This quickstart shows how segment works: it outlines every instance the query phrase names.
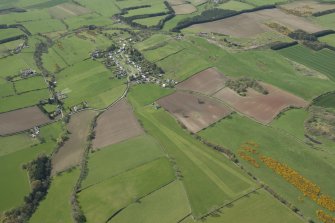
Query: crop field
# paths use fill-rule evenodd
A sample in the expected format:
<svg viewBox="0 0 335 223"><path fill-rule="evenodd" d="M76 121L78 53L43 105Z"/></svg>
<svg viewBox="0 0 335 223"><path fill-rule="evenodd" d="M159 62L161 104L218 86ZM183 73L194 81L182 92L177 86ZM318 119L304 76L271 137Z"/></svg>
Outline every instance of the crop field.
<svg viewBox="0 0 335 223"><path fill-rule="evenodd" d="M173 5L172 7L175 12L176 15L189 14L195 12L197 10L196 7L191 4L182 4L178 5Z"/></svg>
<svg viewBox="0 0 335 223"><path fill-rule="evenodd" d="M129 170L142 165L158 158L164 156L163 151L160 145L151 137L147 135L141 135L116 144L105 147L89 155L88 164L89 173L82 185L82 189L98 183Z"/></svg>
<svg viewBox="0 0 335 223"><path fill-rule="evenodd" d="M30 220L31 223L39 223L45 221L47 218L49 223L55 223L72 222L73 218L72 217L72 209L70 201L70 197L72 193L75 184L79 176L79 169L75 169L61 174L56 176L52 179L50 187L46 199L41 202L38 208Z"/></svg>
<svg viewBox="0 0 335 223"><path fill-rule="evenodd" d="M118 211L135 201L138 200L156 190L157 190L173 181L175 178L174 172L170 163L167 158L161 158L125 172L81 191L78 195L80 204L86 216L88 222L105 222Z"/></svg>
<svg viewBox="0 0 335 223"><path fill-rule="evenodd" d="M214 68L210 68L196 74L184 81L180 83L175 87L180 90L184 90L198 92L207 95L211 95L219 90L224 87L225 83L228 78L226 77L216 69Z"/></svg>
<svg viewBox="0 0 335 223"><path fill-rule="evenodd" d="M128 103L126 99L123 99L103 113L97 120L97 126L95 130L96 134L93 144L94 149L100 148L123 141L136 136L141 135L143 131L140 125L135 117L133 113L132 108Z"/></svg>
<svg viewBox="0 0 335 223"><path fill-rule="evenodd" d="M105 108L123 94L126 87L122 80L112 78L113 74L108 70L104 66L104 65L96 61L88 60L76 64L64 70L57 74L58 78L58 84L57 89L68 96L65 100L65 108L70 108L79 104L83 102L87 102L90 107L99 108Z"/></svg>
<svg viewBox="0 0 335 223"><path fill-rule="evenodd" d="M29 180L28 180L27 172L21 166L35 158L40 154L50 154L56 146L56 140L62 132L62 128L60 123L54 123L40 129L42 138L46 139L44 143L27 139L25 133L20 135L0 138L2 142L6 139L7 149L6 154L0 157L0 174L7 177L0 179L1 186L0 197L1 195L0 210L1 213L6 210L22 204L24 196L28 194L30 190Z"/></svg>
<svg viewBox="0 0 335 223"><path fill-rule="evenodd" d="M184 125L193 133L197 132L205 128L219 120L225 117L231 113L230 109L224 105L210 98L205 96L188 93L180 92L175 93L165 97L158 100L157 103L173 115Z"/></svg>
<svg viewBox="0 0 335 223"><path fill-rule="evenodd" d="M48 10L52 17L58 19L63 19L74 16L77 16L90 13L91 11L88 9L79 5L77 5L69 3L63 3L65 4L60 4L50 8Z"/></svg>
<svg viewBox="0 0 335 223"><path fill-rule="evenodd" d="M248 89L247 96L241 96L233 90L226 87L214 94L214 97L229 104L235 109L240 112L255 119L260 122L264 123L268 123L272 121L283 109L290 107L305 107L309 104L302 99L292 94L286 92L267 84L261 83L267 89L269 93L265 95L258 92L252 89Z"/></svg>
<svg viewBox="0 0 335 223"><path fill-rule="evenodd" d="M31 107L0 114L0 135L4 135L22 131L27 130L36 126L42 125L47 123L51 120L36 106L33 107ZM29 119L25 118L29 116Z"/></svg>
<svg viewBox="0 0 335 223"><path fill-rule="evenodd" d="M154 192L146 197L142 199L140 203L134 203L130 205L115 217L108 222L113 223L134 222L151 223L157 223L155 222L165 223L178 222L186 216L190 214L191 211L188 203L187 196L181 182L179 181L174 181L166 186Z"/></svg>
<svg viewBox="0 0 335 223"><path fill-rule="evenodd" d="M335 9L335 4L327 3L325 2L321 3L316 1L312 1L308 0L309 1L301 1L291 2L287 4L281 5L280 4L280 8L282 8L286 10L290 13L306 16L314 14L313 13L326 11L328 10Z"/></svg>
<svg viewBox="0 0 335 223"><path fill-rule="evenodd" d="M323 30L323 28L315 24L304 18L293 15L287 14L278 9L265 9L267 10L255 11L257 12L246 13L228 18L212 22L193 25L188 29L205 32L212 32L239 37L248 37L257 35L265 32L271 29L265 25L267 22L272 21L279 23L293 30L297 29L301 29L307 32L312 33L317 32Z"/></svg>
<svg viewBox="0 0 335 223"><path fill-rule="evenodd" d="M331 80L335 80L335 75L334 71L335 67L335 63L332 62L335 60L335 52L327 49L325 49L318 51L314 51L303 46L299 45L291 47L278 51L280 54L288 58L320 72L328 76Z"/></svg>
<svg viewBox="0 0 335 223"><path fill-rule="evenodd" d="M256 185L226 158L215 151L205 146L179 127L178 123L166 112L162 110L155 110L149 107L143 107L136 101L144 96L137 90L129 93L130 100L135 107L135 112L140 119L148 133L158 140L169 155L174 158L187 193L192 211L192 214L196 219L207 213L213 208L224 204L254 189ZM194 185L200 185L201 181L201 187L194 187ZM211 191L214 193L205 193Z"/></svg>
<svg viewBox="0 0 335 223"><path fill-rule="evenodd" d="M260 146L256 149L257 153L272 157L286 164L297 171L302 175L321 187L324 192L334 197L331 180L323 178L319 173L323 171L327 172L327 176L330 177L335 166L331 164L333 159L332 155L327 156L323 151L311 150L309 146L296 140L296 138L286 134L271 127L267 127L256 123L244 117L235 114L229 119L225 119L215 125L201 132L200 135L206 139L230 149L236 153L240 150L242 144L251 140ZM263 179L262 181L268 185L285 199L297 207L308 216L315 219L315 210L320 207L309 198L305 198L301 201L302 193L262 165L258 168L253 167L252 171L255 176ZM247 166L251 164L247 162L240 158L240 162ZM295 162L300 159L302 162ZM318 166L318 168L313 167Z"/></svg>
<svg viewBox="0 0 335 223"><path fill-rule="evenodd" d="M233 202L231 206L228 206L219 210L218 214L214 216L207 217L204 222L209 223L236 222L248 222L252 223L267 222L280 223L284 222L297 223L301 223L305 221L299 217L282 204L278 202L270 195L264 190L258 190L250 194L243 198ZM181 222L183 223L191 223L196 222L191 219L187 220Z"/></svg>
<svg viewBox="0 0 335 223"><path fill-rule="evenodd" d="M97 112L88 110L87 111L83 111L76 114L71 117L70 122L68 126L69 135L69 139L65 142L63 146L59 148L57 152L53 155L52 160L52 176L58 173L66 170L79 164L83 157L84 152L87 146L87 139L90 131L91 123L93 119L97 114Z"/></svg>

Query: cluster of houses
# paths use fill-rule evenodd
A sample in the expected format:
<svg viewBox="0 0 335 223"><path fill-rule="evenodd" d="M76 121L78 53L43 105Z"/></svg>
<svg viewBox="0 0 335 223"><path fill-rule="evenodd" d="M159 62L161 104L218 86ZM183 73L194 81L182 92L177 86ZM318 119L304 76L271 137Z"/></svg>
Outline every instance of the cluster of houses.
<svg viewBox="0 0 335 223"><path fill-rule="evenodd" d="M36 126L31 129L30 130L31 136L32 138L36 138L40 133L40 131L39 127Z"/></svg>
<svg viewBox="0 0 335 223"><path fill-rule="evenodd" d="M30 68L22 70L21 70L19 74L21 78L27 78L32 77L37 75L37 72L34 70Z"/></svg>

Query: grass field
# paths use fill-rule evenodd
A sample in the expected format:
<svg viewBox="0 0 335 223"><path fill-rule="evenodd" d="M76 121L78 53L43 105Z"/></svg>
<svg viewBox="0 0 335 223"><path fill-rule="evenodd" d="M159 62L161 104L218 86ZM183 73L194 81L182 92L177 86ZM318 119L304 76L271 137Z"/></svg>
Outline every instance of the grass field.
<svg viewBox="0 0 335 223"><path fill-rule="evenodd" d="M142 199L139 203L135 203L129 206L108 222L113 223L135 222L139 223L157 223L155 222L165 223L178 222L190 213L190 208L188 202L187 196L183 187L182 183L179 181L175 181L161 189L153 193Z"/></svg>
<svg viewBox="0 0 335 223"><path fill-rule="evenodd" d="M84 212L88 222L105 222L116 212L122 208L126 207L130 204L137 201L140 198L164 186L174 180L175 176L174 172L168 159L166 158L161 158L120 174L82 191L78 194L81 207Z"/></svg>
<svg viewBox="0 0 335 223"><path fill-rule="evenodd" d="M104 16L110 17L115 14L119 12L119 9L115 3L115 0L99 0L92 2L94 1L86 0L79 0L78 2L84 6Z"/></svg>
<svg viewBox="0 0 335 223"><path fill-rule="evenodd" d="M289 1L287 0L246 0L246 3L248 3L252 5L258 6L267 5L279 3L285 3Z"/></svg>
<svg viewBox="0 0 335 223"><path fill-rule="evenodd" d="M319 41L329 44L331 46L335 47L335 34L330 34L332 35L328 35L318 38Z"/></svg>
<svg viewBox="0 0 335 223"><path fill-rule="evenodd" d="M233 202L230 206L220 209L216 216L208 217L202 221L205 223L211 223L234 222L241 222L258 223L263 222L280 223L284 222L297 223L301 223L305 221L299 217L290 210L275 199L264 190L259 190L237 201ZM191 219L187 219L181 223L191 223L196 222Z"/></svg>
<svg viewBox="0 0 335 223"><path fill-rule="evenodd" d="M144 135L131 139L127 140L118 144L112 145L101 149L96 152L92 153L89 157L88 166L89 172L87 178L83 181L82 186L84 188L91 185L101 182L107 179L146 163L163 156L163 152L159 145L150 136Z"/></svg>
<svg viewBox="0 0 335 223"><path fill-rule="evenodd" d="M313 18L316 23L319 24L324 27L328 29L332 29L335 30L335 22L334 24L335 18L335 13L331 13L329 14L317 17L315 17Z"/></svg>
<svg viewBox="0 0 335 223"><path fill-rule="evenodd" d="M17 151L28 148L39 143L39 141L40 140L31 138L29 134L25 133L22 134L21 134L5 137L0 137L0 142L1 146L0 151L0 156L4 156Z"/></svg>
<svg viewBox="0 0 335 223"><path fill-rule="evenodd" d="M295 46L291 47L277 51L281 54L286 57L313 69L314 69L328 76L331 80L335 81L335 72L334 74L335 67L335 63L332 62L335 60L335 52L327 49L325 49L318 51L314 51L300 45Z"/></svg>
<svg viewBox="0 0 335 223"><path fill-rule="evenodd" d="M33 11L28 11L23 13L19 13L1 14L0 16L0 20L2 24L13 24L22 22L27 21L32 21L49 19L51 18L47 11L39 10L31 10Z"/></svg>
<svg viewBox="0 0 335 223"><path fill-rule="evenodd" d="M71 107L80 103L86 101L90 107L98 108L102 108L106 107L113 102L120 96L122 95L126 87L122 80L117 79L113 79L113 74L108 70L104 66L104 65L96 61L88 60L75 64L75 65L64 70L58 74L58 84L57 89L67 94L68 98L65 101L65 107Z"/></svg>
<svg viewBox="0 0 335 223"><path fill-rule="evenodd" d="M79 175L79 169L73 169L69 172L65 172L60 175L55 176L51 181L51 185L48 191L46 198L39 204L38 208L31 218L29 222L32 223L39 223L45 221L47 218L49 223L56 223L73 222L72 213L72 209L70 201L72 192L75 184L78 179Z"/></svg>
<svg viewBox="0 0 335 223"><path fill-rule="evenodd" d="M304 140L304 136L305 132L304 125L305 120L308 118L308 113L306 110L302 109L292 109L280 114L282 115L279 116L279 117L272 121L271 126L275 127L276 128L284 130L288 133L302 140Z"/></svg>
<svg viewBox="0 0 335 223"><path fill-rule="evenodd" d="M49 19L45 20L41 20L22 22L22 23L32 34L45 33L60 31L65 31L66 29L65 25L58 20L54 19Z"/></svg>
<svg viewBox="0 0 335 223"><path fill-rule="evenodd" d="M19 29L15 28L12 28L8 29L0 29L0 40L16 36L22 35L24 33Z"/></svg>
<svg viewBox="0 0 335 223"><path fill-rule="evenodd" d="M93 24L94 24L97 26L107 26L112 24L113 22L110 18L106 17L99 16L99 15L95 13L90 13L92 14L81 15L83 16L77 16L65 19L64 21L69 27L69 29L75 29L80 27L87 26ZM110 12L110 8L107 8L108 12Z"/></svg>
<svg viewBox="0 0 335 223"><path fill-rule="evenodd" d="M165 15L162 16L150 17L149 18L141 19L134 20L134 22L138 23L142 25L146 25L147 27L156 26L159 22L161 20L167 16Z"/></svg>
<svg viewBox="0 0 335 223"><path fill-rule="evenodd" d="M154 84L146 84L145 87L138 85L135 86L130 89L130 93L131 95L133 91L142 96L144 97L136 97L136 103L141 106L145 106L150 104L152 103L161 97L170 94L174 92L174 90L170 88L162 88Z"/></svg>
<svg viewBox="0 0 335 223"><path fill-rule="evenodd" d="M304 176L321 187L323 192L334 196L335 194L332 189L333 185L331 180L331 176L334 172L335 165L333 165L334 157L331 152L313 150L303 143L297 141L295 138L288 135L271 127L267 127L256 123L246 118L236 114L223 120L212 127L205 130L200 133L201 136L210 141L228 148L237 153L241 144L251 140L261 145L257 151L264 155L269 156L286 164L297 171ZM282 178L275 174L270 170L263 166L259 168L252 168L248 162L241 159L240 160L255 176L259 178L287 200L304 212L306 216L315 218L315 212L318 207L312 200L306 198L302 201L298 199L302 194L296 189ZM320 173L327 174L328 178L324 178ZM284 124L284 128L289 124ZM295 161L300 159L300 163ZM318 168L313 167L318 166Z"/></svg>
<svg viewBox="0 0 335 223"><path fill-rule="evenodd" d="M0 174L3 176L7 176L0 179L1 188L0 193L1 200L0 203L0 212L4 211L17 206L23 203L23 199L30 191L30 187L26 170L22 170L22 165L37 157L38 154L50 154L57 144L56 141L62 132L62 126L60 122L41 128L41 137L45 138L45 143L40 143L36 144L29 141L24 134L13 137L0 138L2 142L7 141L4 145L6 150L4 155L0 156Z"/></svg>
<svg viewBox="0 0 335 223"><path fill-rule="evenodd" d="M229 1L225 3L219 5L219 8L231 10L239 11L247 9L250 9L254 7L253 5L246 3L238 1L232 0L230 1Z"/></svg>
<svg viewBox="0 0 335 223"><path fill-rule="evenodd" d="M193 216L197 218L216 207L225 203L255 188L254 183L247 177L243 175L241 171L234 166L222 155L203 145L179 127L176 121L166 112L162 110L155 110L149 106L143 108L140 104L137 103L137 99L144 97L137 91L132 90L129 95L130 99L135 109L135 111L148 133L158 140L160 144L164 147L169 156L174 159L182 177L182 181L186 189L188 195ZM205 193L205 191L211 191L212 193ZM195 188L194 185L200 185Z"/></svg>
<svg viewBox="0 0 335 223"><path fill-rule="evenodd" d="M315 105L327 108L335 108L335 102L334 97L335 99L335 93L329 93L331 94L327 94L318 98L317 99L314 103L314 105Z"/></svg>
<svg viewBox="0 0 335 223"><path fill-rule="evenodd" d="M27 107L38 104L41 99L48 99L49 97L49 93L48 89L41 89L43 90L38 90L25 93L24 94L16 95L9 97L2 98L0 101L0 112L5 112L25 107Z"/></svg>
<svg viewBox="0 0 335 223"><path fill-rule="evenodd" d="M7 82L3 83L0 83L0 98L3 97L10 96L15 94L13 86L13 84L9 82L5 83Z"/></svg>
<svg viewBox="0 0 335 223"><path fill-rule="evenodd" d="M39 89L46 89L47 87L47 85L44 80L43 77L39 76L35 76L37 77L27 78L29 79L24 79L14 82L15 88L18 94L19 93L26 92Z"/></svg>

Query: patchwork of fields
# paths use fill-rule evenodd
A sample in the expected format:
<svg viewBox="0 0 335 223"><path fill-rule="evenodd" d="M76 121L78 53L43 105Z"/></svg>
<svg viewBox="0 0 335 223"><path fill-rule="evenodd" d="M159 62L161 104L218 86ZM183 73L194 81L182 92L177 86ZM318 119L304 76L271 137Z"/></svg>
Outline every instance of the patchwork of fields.
<svg viewBox="0 0 335 223"><path fill-rule="evenodd" d="M301 222L334 223L335 219L335 126L335 25L335 0L228 0L224 1L188 0L4 0L0 2L0 172L4 177L0 179L0 221L4 223L46 222L57 223L81 223L88 222L125 223L129 222L148 223L220 223Z"/></svg>

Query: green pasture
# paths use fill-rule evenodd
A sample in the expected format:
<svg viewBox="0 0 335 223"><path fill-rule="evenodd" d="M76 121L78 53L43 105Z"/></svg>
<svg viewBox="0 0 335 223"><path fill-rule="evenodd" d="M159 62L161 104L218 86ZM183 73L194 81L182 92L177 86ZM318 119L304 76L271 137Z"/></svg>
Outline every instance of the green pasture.
<svg viewBox="0 0 335 223"><path fill-rule="evenodd" d="M41 10L31 10L33 11L29 11L21 13L17 13L1 14L0 16L0 20L2 24L6 24L10 25L11 24L15 24L27 21L33 21L42 20L46 20L51 18L47 11Z"/></svg>
<svg viewBox="0 0 335 223"><path fill-rule="evenodd" d="M8 97L2 98L0 101L0 112L5 112L21 108L27 107L38 104L41 99L48 99L49 97L49 93L48 89L43 89L41 90L32 91L25 93L16 95Z"/></svg>
<svg viewBox="0 0 335 223"><path fill-rule="evenodd" d="M328 35L318 38L319 41L326 43L331 46L335 47L335 34L330 34L332 35Z"/></svg>
<svg viewBox="0 0 335 223"><path fill-rule="evenodd" d="M145 86L139 85L134 86L130 89L130 93L132 96L132 97L136 99L136 103L142 106L148 105L152 103L158 99L166 95L170 94L174 92L174 90L170 88L163 88L154 84L146 84Z"/></svg>
<svg viewBox="0 0 335 223"><path fill-rule="evenodd" d="M226 2L222 4L220 4L218 8L226 9L230 10L239 11L243 10L248 9L254 8L254 6L250 4L243 2L232 0L227 2Z"/></svg>
<svg viewBox="0 0 335 223"><path fill-rule="evenodd" d="M20 39L18 40L16 40L1 44L0 45L0 58L3 57L4 57L10 54L10 51L14 49L24 42L24 40Z"/></svg>
<svg viewBox="0 0 335 223"><path fill-rule="evenodd" d="M58 72L62 69L66 68L68 65L65 59L60 56L54 49L54 47L48 49L48 53L42 55L43 66L49 71L52 72Z"/></svg>
<svg viewBox="0 0 335 223"><path fill-rule="evenodd" d="M121 173L139 166L158 158L164 156L162 149L151 137L146 135L144 135L122 142L118 144L109 146L102 148L95 152L90 155L88 161L88 167L89 171L88 175L83 182L82 185L83 188L87 187L91 185L96 184Z"/></svg>
<svg viewBox="0 0 335 223"><path fill-rule="evenodd" d="M45 82L43 77L41 76L38 76L29 78L25 79L22 79L14 82L15 88L18 94L19 93L26 92L39 89L45 89L47 88L47 84Z"/></svg>
<svg viewBox="0 0 335 223"><path fill-rule="evenodd" d="M136 202L140 198L164 186L174 180L175 176L174 172L168 159L166 158L161 158L154 161L150 162L131 170L127 171L81 191L78 195L80 204L88 222L105 222L116 212L122 208L126 207L132 203Z"/></svg>
<svg viewBox="0 0 335 223"><path fill-rule="evenodd" d="M2 97L11 96L9 95L14 95L15 93L13 88L13 84L10 82L6 82L4 83L0 83L0 98Z"/></svg>
<svg viewBox="0 0 335 223"><path fill-rule="evenodd" d="M156 13L167 12L167 9L164 3L160 1L150 1L150 4L147 0L147 3L149 3L150 7L141 8L132 10L129 10L128 13L123 16L128 17L139 15L153 14ZM116 3L119 4L121 2L122 5L122 1L120 1ZM143 4L142 2L141 4ZM138 6L138 3L137 4Z"/></svg>
<svg viewBox="0 0 335 223"><path fill-rule="evenodd" d="M283 3L289 2L289 0L246 0L245 2L252 5L259 6L274 4Z"/></svg>
<svg viewBox="0 0 335 223"><path fill-rule="evenodd" d="M66 29L65 25L60 21L55 19L44 19L46 20L42 20L30 21L22 22L22 26L23 24L32 34L45 33L61 31L65 31Z"/></svg>
<svg viewBox="0 0 335 223"><path fill-rule="evenodd" d="M119 9L116 4L116 0L97 0L93 1L89 0L79 0L78 2L84 6L98 13L103 16L110 17L114 15L115 14L120 12Z"/></svg>
<svg viewBox="0 0 335 223"><path fill-rule="evenodd" d="M300 139L300 140L304 140L305 138L305 132L304 123L308 117L309 115L308 111L307 111L303 109L291 109L289 110L284 112L280 114L277 118L272 121L271 126L283 130L289 134Z"/></svg>
<svg viewBox="0 0 335 223"><path fill-rule="evenodd" d="M234 114L200 133L201 136L210 142L221 145L237 153L241 144L251 140L259 144L261 146L256 150L263 155L269 156L285 164L299 172L303 176L320 186L323 193L328 194L333 197L335 196L331 179L335 175L334 171L335 167L334 163L335 157L331 152L325 151L314 150L302 142L282 131L278 131L276 128L264 126L244 117ZM259 161L261 168L255 168L242 159L238 160L251 172L263 182L271 187L275 191L285 199L300 209L306 216L315 218L315 212L319 206L307 197L302 201L298 198L302 196L302 193ZM258 161L258 156L253 157Z"/></svg>
<svg viewBox="0 0 335 223"><path fill-rule="evenodd" d="M141 199L140 202L134 203L130 205L109 221L111 223L137 222L138 223L158 223L156 222L165 223L178 222L190 213L190 208L188 203L188 199L182 184L180 181L174 181L168 185Z"/></svg>
<svg viewBox="0 0 335 223"><path fill-rule="evenodd" d="M113 24L113 22L110 18L101 16L95 13L90 13L92 14L89 14L78 16L68 18L63 21L69 26L69 29L76 29L81 27L88 26L93 24L97 26L108 26ZM98 5L94 2L90 1L91 2L95 5ZM106 8L106 10L110 11L110 8Z"/></svg>
<svg viewBox="0 0 335 223"><path fill-rule="evenodd" d="M329 14L317 17L314 17L313 19L315 22L316 23L327 29L331 29L335 30L335 25L334 20L335 22L335 13L331 13Z"/></svg>
<svg viewBox="0 0 335 223"><path fill-rule="evenodd" d="M79 169L71 169L70 171L64 172L60 175L55 176L52 180L51 184L46 197L39 205L29 222L32 223L37 223L44 222L47 218L49 223L56 223L73 222L72 213L72 207L70 202L73 189L75 184L78 179L80 171Z"/></svg>
<svg viewBox="0 0 335 223"><path fill-rule="evenodd" d="M327 94L319 97L315 100L313 104L317 106L319 106L327 108L335 108L335 92L329 94Z"/></svg>
<svg viewBox="0 0 335 223"><path fill-rule="evenodd" d="M298 223L306 222L292 211L270 195L266 191L262 189L252 193L245 197L244 197L221 209L219 211L216 215L205 218L202 222L207 223L237 222L241 222L258 223L262 222L281 223L283 222ZM194 223L193 219L187 219L181 223Z"/></svg>
<svg viewBox="0 0 335 223"><path fill-rule="evenodd" d="M335 52L328 49L323 49L319 51L314 51L305 47L300 45L296 45L296 46L286 48L279 51L278 52L284 56L288 58L320 72L328 76L331 80L335 81L335 72L334 74L335 66Z"/></svg>
<svg viewBox="0 0 335 223"><path fill-rule="evenodd" d="M0 175L7 176L0 179L1 188L0 193L1 200L0 201L0 212L13 208L23 203L23 197L29 193L30 189L27 172L22 169L22 165L32 160L38 156L38 154L50 154L57 146L57 139L63 131L60 123L55 123L41 128L41 135L46 141L42 143L36 143L28 139L26 135L22 134L14 137L12 136L0 138L5 147L1 149L2 154L0 157Z"/></svg>
<svg viewBox="0 0 335 223"><path fill-rule="evenodd" d="M12 37L17 36L24 34L20 29L15 28L11 28L9 29L0 29L0 40L5 39Z"/></svg>
<svg viewBox="0 0 335 223"><path fill-rule="evenodd" d="M65 107L71 107L85 101L88 102L88 106L96 108L103 108L109 105L122 95L126 87L123 80L116 79L111 71L107 70L104 65L99 62L91 60L87 60L78 63L64 70L57 74L58 79L57 80L58 84L57 86L57 90L60 91L68 96L65 100Z"/></svg>
<svg viewBox="0 0 335 223"><path fill-rule="evenodd" d="M132 89L129 94L129 98L135 108L135 112L149 134L153 136L165 149L169 155L176 163L176 167L180 172L182 180L187 192L192 210L192 215L198 218L210 210L240 196L256 187L252 181L247 177L226 158L221 154L207 147L195 139L185 131L181 129L177 122L166 112L161 109L156 110L150 106L142 107L136 100L143 97L138 90ZM206 191L211 191L211 193L206 193Z"/></svg>
<svg viewBox="0 0 335 223"><path fill-rule="evenodd" d="M136 48L141 51L144 51L148 49L152 49L157 48L164 43L169 41L173 39L168 35L160 34L155 34L153 35L141 42L136 43Z"/></svg>
<svg viewBox="0 0 335 223"><path fill-rule="evenodd" d="M147 48L147 50L142 51L142 52L146 58L147 59L154 62L159 61L170 56L173 56L184 49L183 45L178 42L179 41L174 40L170 40L170 41L163 43L161 41L161 45L155 46L157 47L156 49L154 45L152 48L154 49ZM177 57L179 57L178 54Z"/></svg>
<svg viewBox="0 0 335 223"><path fill-rule="evenodd" d="M134 20L133 22L135 22L139 24L144 25L148 27L150 27L158 25L159 22L167 16L165 15L161 16L158 16L152 17L141 19Z"/></svg>

